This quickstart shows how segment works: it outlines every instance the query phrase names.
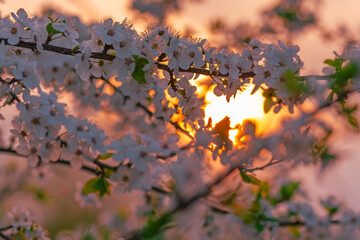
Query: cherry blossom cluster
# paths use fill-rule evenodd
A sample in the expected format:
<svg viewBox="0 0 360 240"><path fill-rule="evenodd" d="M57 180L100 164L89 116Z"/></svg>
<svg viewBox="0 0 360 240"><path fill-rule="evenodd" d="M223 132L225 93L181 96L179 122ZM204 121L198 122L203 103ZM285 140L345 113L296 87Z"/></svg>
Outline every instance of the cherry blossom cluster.
<svg viewBox="0 0 360 240"><path fill-rule="evenodd" d="M207 123L204 119L204 100L200 96L195 82L200 75L210 77L216 96L225 95L228 102L250 84L254 84L253 92L263 90L265 113L272 109L276 113L286 106L291 113L310 96L315 89L315 83L299 75L303 64L298 55L299 47L288 45L280 41L276 44L269 44L253 39L239 52L211 47L206 40L188 38L160 24L142 33L136 32L130 21L114 22L111 18L90 26L85 25L75 18L68 18L60 14L44 17L30 16L24 9L20 9L10 17L0 18L0 85L1 119L11 120L11 143L1 143L1 150L25 157L29 166L34 168L53 163L66 164L72 167L93 173L96 177L83 184L77 184L76 199L84 207L92 204L102 208L101 197L112 192L120 194L137 191L147 194L151 191L159 194L153 197L146 195L150 202L139 209L134 218L141 222L143 217L150 212L158 212L163 214L158 220L165 224L171 215L181 211L201 197L213 198L211 189L235 171L241 172L233 179L260 186L254 172L280 162L307 163L314 160L332 157L327 148L325 140L309 130L311 124L325 125L311 119L312 114L305 114L288 124L279 133L266 137L257 136L256 125L248 120L237 126L238 133L235 142L229 139L230 121L228 117L215 124L209 119ZM325 222L319 220L308 204L290 202L291 195L286 197L288 212L299 217L283 220L281 214L276 214L278 205L285 202L264 197L260 193L249 195L253 205L240 210L235 205L216 202L212 208L206 205L199 207L198 217L210 221L211 209L224 213L202 227L218 239L224 237L228 227L241 224L247 235L265 237L265 228L273 229L273 234L289 221L294 220L303 226L312 227L340 222L329 219ZM330 90L341 99L346 91L339 88L353 70L352 65L344 65L345 55L341 60L327 61L334 78ZM41 228L29 221L27 215L14 210L10 215L14 231L21 229L25 234L34 234L40 239L46 239ZM269 161L261 167L256 167L256 162L264 150L271 153ZM217 178L211 164L219 160L226 174ZM356 123L351 114L353 110L341 102L349 122ZM210 229L219 219L230 223L219 229ZM10 110L18 113L11 119L2 112ZM152 197L163 203L162 208L151 203ZM232 201L238 201L240 195L235 195ZM332 202L322 204L332 208ZM146 226L140 234L146 235ZM351 217L351 224L358 221Z"/></svg>
<svg viewBox="0 0 360 240"><path fill-rule="evenodd" d="M177 152L176 142L169 142L160 135L169 130L162 123L168 120L178 131L181 126L170 119L176 115L184 115L184 122L194 123L204 117L203 101L196 96L197 88L190 81L194 75L206 73L213 78L217 95L225 94L228 100L244 87L253 76L255 85L254 91L265 83L272 94L270 100L279 105L289 104L290 108L304 99L302 93L293 98L293 93L286 90L286 72L297 74L302 65L297 53L298 47L289 47L279 41L279 45L262 43L253 39L247 48L240 54L209 47L205 40L195 40L183 37L164 26L158 26L142 34L136 32L129 21L125 20L121 23L108 19L89 28L89 34L75 31L85 27L79 22L75 22L62 16L54 16L47 19L30 16L22 8L15 14L11 14L13 20L2 18L0 34L1 39L2 97L4 103L16 103L20 114L13 121L12 135L18 140L17 152L27 157L30 166L60 159L69 160L73 167L80 169L84 161L92 161L100 154L106 154L107 150L113 149L114 159L122 163L127 157L137 170L145 171L152 158L156 163L156 154L165 150L160 146L175 146L170 152ZM131 131L124 131L121 135L132 134L131 141L120 139L105 142L108 137L93 124L86 120L77 118L67 113L65 103L60 103L56 96L66 91L72 93L85 106L92 106L97 110L104 108L122 116L123 120L119 125L131 124ZM138 152L147 157L138 163L137 154L124 156L123 152ZM146 142L149 137L157 147L147 146ZM105 92L105 86L111 86L115 93ZM148 130L151 124L153 132ZM142 134L133 135L134 131ZM115 143L119 141L128 143ZM140 147L135 143L140 142Z"/></svg>
<svg viewBox="0 0 360 240"><path fill-rule="evenodd" d="M8 220L11 222L11 227L9 228L5 231L6 235L23 237L25 239L33 239L46 240L50 240L50 238L46 236L48 235L47 231L37 224L34 221L30 216L29 212L19 207L14 207L11 212L8 212L7 215Z"/></svg>

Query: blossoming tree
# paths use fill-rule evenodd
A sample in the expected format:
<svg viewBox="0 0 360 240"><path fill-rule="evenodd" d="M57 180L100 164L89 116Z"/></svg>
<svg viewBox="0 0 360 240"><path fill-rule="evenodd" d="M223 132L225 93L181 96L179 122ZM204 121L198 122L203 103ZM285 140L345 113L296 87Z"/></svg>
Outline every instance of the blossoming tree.
<svg viewBox="0 0 360 240"><path fill-rule="evenodd" d="M335 107L353 128L359 128L354 114L357 106L348 103L348 97L358 92L358 72L359 50L355 44L342 53L324 61L327 66L324 76L301 76L303 63L298 55L299 47L281 42L266 43L253 39L236 52L213 47L205 40L184 37L166 26L158 25L142 33L137 32L129 21L115 22L111 19L89 26L76 19L68 19L61 14L43 17L30 17L22 8L0 20L0 78L1 120L11 122L9 141L2 139L0 152L17 155L41 176L48 174L52 165L67 165L77 171L89 173L92 177L77 187L76 198L81 206L94 205L102 208L104 198L133 194L127 204L132 209L122 222L109 219L106 234L99 232L86 235L82 239L294 239L302 238L325 239L339 234L348 239L355 236L360 217L350 209L343 208L333 196L321 201L323 209L314 210L307 200L299 182L267 180L256 177L257 172L274 165L288 168L298 164L320 163L325 167L336 158L327 142L334 129L317 115L327 109ZM237 134L234 140L229 139L230 121L228 117L217 123L204 118L205 103L195 84L200 75L209 78L217 96L225 95L228 102L243 91L245 87L252 86L252 93L263 91L265 113L285 111L296 116L285 119L280 130L263 136L256 130L256 123L249 121L236 125ZM25 209L20 206L8 211L7 221L1 221L0 236L4 239L48 239L48 232L36 222ZM310 101L314 107L311 111L302 109L303 101ZM80 109L91 109L93 120L87 119ZM75 235L69 238L58 236L58 239L76 239ZM3 169L2 175L12 182ZM5 191L8 185L4 184L0 187Z"/></svg>

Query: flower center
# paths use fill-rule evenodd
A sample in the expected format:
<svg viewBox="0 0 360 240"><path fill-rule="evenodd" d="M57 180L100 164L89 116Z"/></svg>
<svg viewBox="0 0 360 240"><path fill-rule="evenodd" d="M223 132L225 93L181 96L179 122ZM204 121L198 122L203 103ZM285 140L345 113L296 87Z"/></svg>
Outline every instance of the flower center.
<svg viewBox="0 0 360 240"><path fill-rule="evenodd" d="M113 28L110 28L107 32L108 35L113 36L115 35L115 32Z"/></svg>
<svg viewBox="0 0 360 240"><path fill-rule="evenodd" d="M11 34L14 34L12 35L17 34L17 29L13 27L12 29L11 27Z"/></svg>

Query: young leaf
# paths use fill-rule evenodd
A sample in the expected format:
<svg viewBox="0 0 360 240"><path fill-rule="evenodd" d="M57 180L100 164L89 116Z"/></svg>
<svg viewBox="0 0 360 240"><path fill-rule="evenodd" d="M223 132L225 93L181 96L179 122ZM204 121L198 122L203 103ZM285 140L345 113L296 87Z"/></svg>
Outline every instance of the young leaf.
<svg viewBox="0 0 360 240"><path fill-rule="evenodd" d="M280 198L279 200L284 201L290 201L293 196L298 189L300 184L299 182L289 182L281 187L279 192Z"/></svg>
<svg viewBox="0 0 360 240"><path fill-rule="evenodd" d="M283 81L285 81L285 87L286 89L292 97L296 99L304 95L306 95L308 94L310 90L306 80L302 79L297 76L298 71L292 72L294 71L289 70L287 71L285 71L282 76Z"/></svg>
<svg viewBox="0 0 360 240"><path fill-rule="evenodd" d="M342 58L335 58L334 60L330 59L327 59L323 62L326 64L335 68L336 71L339 71L342 67L342 65L344 61Z"/></svg>
<svg viewBox="0 0 360 240"><path fill-rule="evenodd" d="M72 50L72 52L75 52L79 50L80 48L79 44L78 46L77 44Z"/></svg>
<svg viewBox="0 0 360 240"><path fill-rule="evenodd" d="M155 219L149 219L147 225L142 229L141 238L142 239L153 239L156 237L161 238L161 236L166 229L170 228L169 223L171 223L172 219L172 217L170 213L166 213Z"/></svg>
<svg viewBox="0 0 360 240"><path fill-rule="evenodd" d="M335 61L331 59L327 59L323 62L326 64L330 66L335 67Z"/></svg>
<svg viewBox="0 0 360 240"><path fill-rule="evenodd" d="M248 183L250 184L259 186L261 183L261 181L254 176L249 174L248 174L242 170L240 168L240 174L243 181L243 182Z"/></svg>
<svg viewBox="0 0 360 240"><path fill-rule="evenodd" d="M298 227L294 226L290 226L289 229L289 230L294 236L294 238L295 236L297 240L301 235L300 231L299 231Z"/></svg>
<svg viewBox="0 0 360 240"><path fill-rule="evenodd" d="M52 30L56 30L52 27L52 23L48 23L50 24L47 24L46 29L48 34L50 35L52 32Z"/></svg>
<svg viewBox="0 0 360 240"><path fill-rule="evenodd" d="M105 195L105 194L110 195L110 184L107 179L106 179L103 177L95 177L97 178L90 179L85 185L82 191L82 194L86 195L92 193L96 193L101 197Z"/></svg>
<svg viewBox="0 0 360 240"><path fill-rule="evenodd" d="M359 128L359 125L357 119L351 115L348 115L348 120L350 124L356 128Z"/></svg>
<svg viewBox="0 0 360 240"><path fill-rule="evenodd" d="M58 33L62 33L61 32L53 28L52 23L48 23L50 24L47 24L46 29L49 36L52 36Z"/></svg>
<svg viewBox="0 0 360 240"><path fill-rule="evenodd" d="M137 82L142 83L146 83L145 75L145 71L143 70L144 66L148 64L150 62L145 58L139 58L138 56L134 55L133 56L133 57L135 61L135 68L132 74L132 76Z"/></svg>
<svg viewBox="0 0 360 240"><path fill-rule="evenodd" d="M90 233L85 234L87 235L82 236L80 240L96 240L96 238Z"/></svg>
<svg viewBox="0 0 360 240"><path fill-rule="evenodd" d="M105 160L113 156L113 153L107 152L109 153L107 153L103 155L98 155L96 159L99 160Z"/></svg>
<svg viewBox="0 0 360 240"><path fill-rule="evenodd" d="M259 220L264 221L274 222L278 222L278 219L274 218L268 217L263 213L260 213L258 217Z"/></svg>
<svg viewBox="0 0 360 240"><path fill-rule="evenodd" d="M264 102L264 112L267 113L268 113L272 106L275 104L272 99L268 98L266 98Z"/></svg>

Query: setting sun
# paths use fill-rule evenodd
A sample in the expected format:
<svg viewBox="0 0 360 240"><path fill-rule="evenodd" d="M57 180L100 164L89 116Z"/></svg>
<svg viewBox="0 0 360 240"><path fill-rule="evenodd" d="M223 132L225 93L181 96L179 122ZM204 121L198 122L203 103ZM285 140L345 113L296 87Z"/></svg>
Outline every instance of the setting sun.
<svg viewBox="0 0 360 240"><path fill-rule="evenodd" d="M229 104L226 100L225 96L218 97L213 94L213 87L208 91L205 98L207 105L205 109L205 119L206 121L210 116L215 124L220 121L226 116L230 117L231 127L235 127L236 124L240 124L246 119L250 119L254 120L258 123L265 115L263 111L263 97L259 89L255 94L251 95L251 92L253 88L253 84L249 84L249 86L241 93L237 94L235 98L231 98ZM230 130L230 139L234 140L237 130Z"/></svg>

